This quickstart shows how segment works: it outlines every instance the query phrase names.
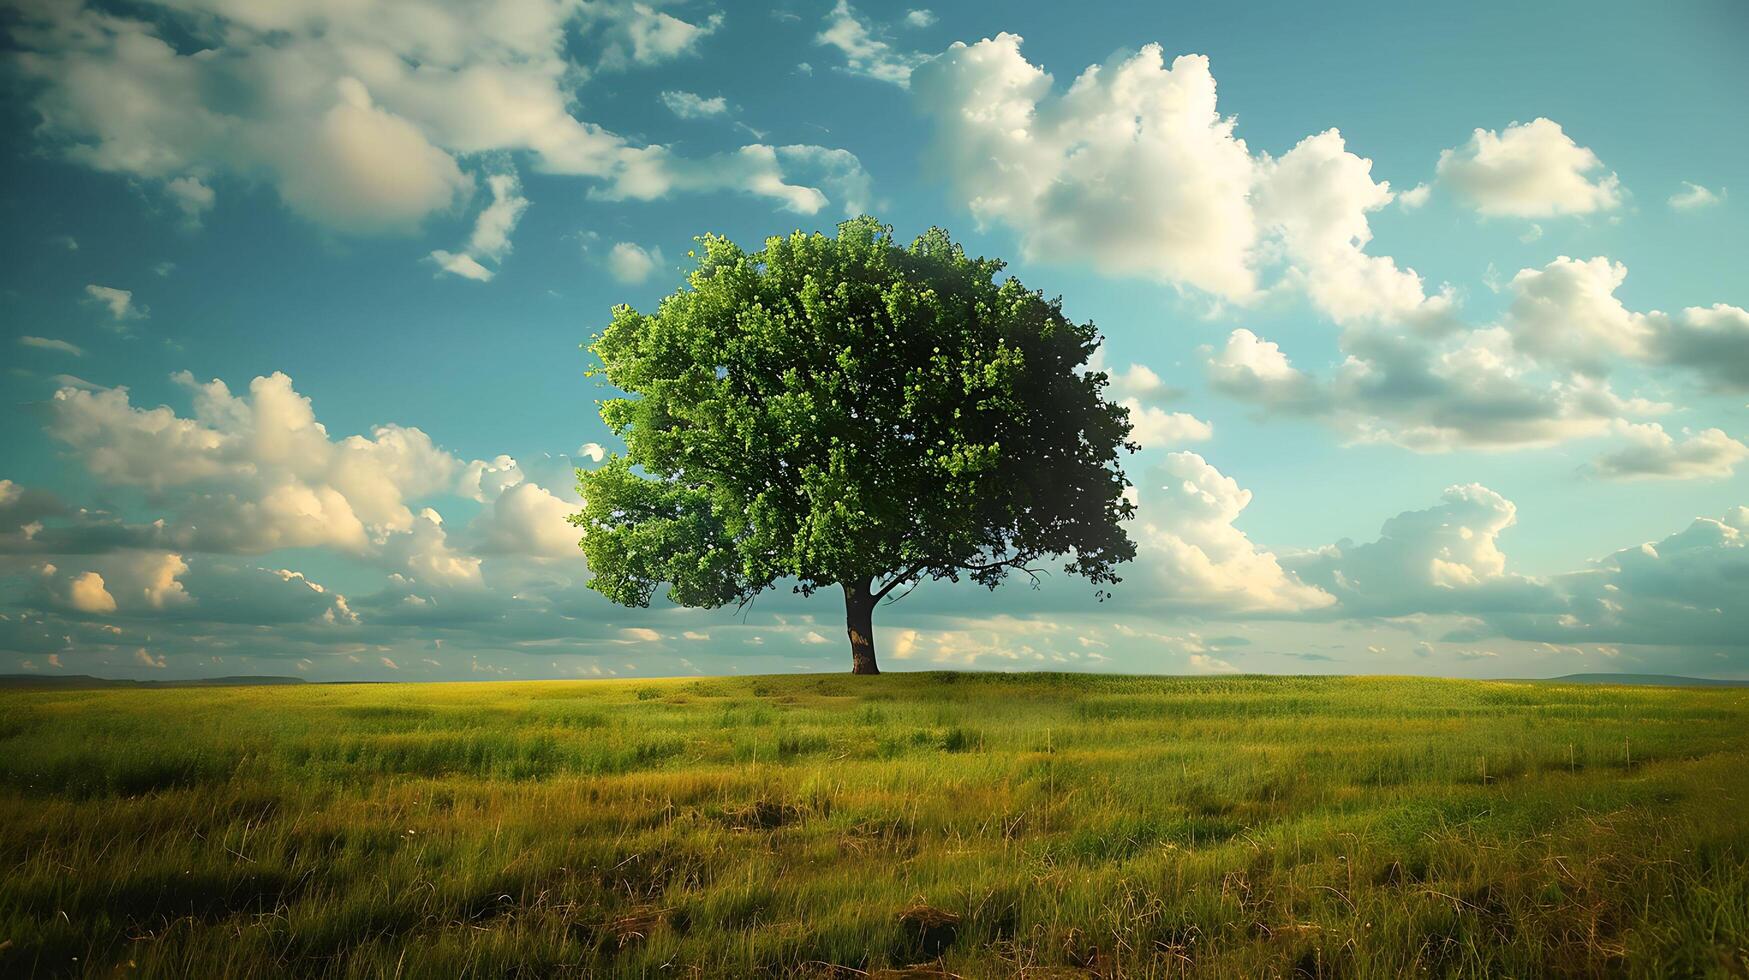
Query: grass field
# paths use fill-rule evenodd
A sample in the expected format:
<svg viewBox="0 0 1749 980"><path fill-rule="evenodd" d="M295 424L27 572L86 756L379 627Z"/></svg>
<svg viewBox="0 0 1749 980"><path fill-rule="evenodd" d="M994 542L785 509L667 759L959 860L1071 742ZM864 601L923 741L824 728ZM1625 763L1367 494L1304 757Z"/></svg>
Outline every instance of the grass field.
<svg viewBox="0 0 1749 980"><path fill-rule="evenodd" d="M1749 965L1749 692L1362 678L1153 678L918 674L662 681L0 692L0 975L177 976L862 976L907 968L912 976L1747 976Z"/></svg>

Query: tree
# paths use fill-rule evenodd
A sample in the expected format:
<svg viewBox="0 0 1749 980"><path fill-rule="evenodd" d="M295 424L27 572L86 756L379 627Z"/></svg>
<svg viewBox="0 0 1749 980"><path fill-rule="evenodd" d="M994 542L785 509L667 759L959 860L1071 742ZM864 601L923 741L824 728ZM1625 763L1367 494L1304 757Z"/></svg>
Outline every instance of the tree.
<svg viewBox="0 0 1749 980"><path fill-rule="evenodd" d="M1120 581L1113 568L1136 553L1120 522L1134 515L1118 453L1134 450L1127 410L1103 400L1106 375L1081 369L1100 344L1095 326L1068 321L1060 306L1011 277L996 282L1003 261L969 257L942 229L931 228L906 248L893 242L891 228L865 216L840 224L836 238L816 233L774 237L752 254L715 235L702 237L688 281L648 315L621 304L590 346L608 382L628 396L600 400L600 416L624 441L627 451L578 476L584 507L570 521L581 529L593 588L620 605L645 606L661 582L678 605L712 608L746 603L786 578L803 595L837 585L844 595L854 674L878 674L871 619L877 602L896 600L924 579L970 579L993 589L1013 571L1037 581L1047 556L1099 586Z"/></svg>

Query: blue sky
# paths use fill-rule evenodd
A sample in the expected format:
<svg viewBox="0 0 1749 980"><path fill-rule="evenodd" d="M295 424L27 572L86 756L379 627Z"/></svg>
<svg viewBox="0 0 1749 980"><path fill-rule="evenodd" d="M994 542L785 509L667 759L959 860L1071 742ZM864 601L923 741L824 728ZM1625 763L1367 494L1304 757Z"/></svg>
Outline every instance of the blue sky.
<svg viewBox="0 0 1749 980"><path fill-rule="evenodd" d="M1139 421L1137 559L1111 603L1071 580L995 592L931 585L876 614L884 666L1202 672L1380 672L1512 677L1610 669L1749 677L1749 290L1743 195L1749 195L1748 13L1736 3L1464 5L1416 20L1374 5L726 5L495 0L491 10L427 0L362 11L317 0L201 0L94 6L60 0L7 4L0 239L7 416L0 502L0 669L152 677L268 672L331 679L597 676L844 669L842 610L775 592L747 612L615 608L592 592L562 516L575 500L569 469L613 448L579 346L620 301L647 309L681 281L692 236L715 231L745 244L869 211L907 238L936 223L1103 329L1105 366Z"/></svg>

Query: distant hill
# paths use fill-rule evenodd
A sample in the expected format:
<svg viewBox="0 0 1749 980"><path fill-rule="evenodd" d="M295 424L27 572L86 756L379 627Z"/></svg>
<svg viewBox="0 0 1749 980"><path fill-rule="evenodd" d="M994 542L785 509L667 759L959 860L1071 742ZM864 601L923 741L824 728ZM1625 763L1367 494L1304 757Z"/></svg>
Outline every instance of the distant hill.
<svg viewBox="0 0 1749 980"><path fill-rule="evenodd" d="M1524 682L1543 683L1670 687L1740 687L1749 686L1749 680L1738 680L1699 678L1675 675L1622 673L1578 673L1545 679L1519 679Z"/></svg>
<svg viewBox="0 0 1749 980"><path fill-rule="evenodd" d="M62 689L204 687L297 685L306 683L304 678L264 675L244 675L180 680L146 681L101 678L89 675L0 674L0 688L49 688Z"/></svg>

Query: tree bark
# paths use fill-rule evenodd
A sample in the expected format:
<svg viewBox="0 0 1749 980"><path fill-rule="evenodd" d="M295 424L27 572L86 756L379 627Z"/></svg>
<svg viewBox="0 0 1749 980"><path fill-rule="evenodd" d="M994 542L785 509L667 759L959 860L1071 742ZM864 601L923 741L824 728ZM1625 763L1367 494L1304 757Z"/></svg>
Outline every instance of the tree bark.
<svg viewBox="0 0 1749 980"><path fill-rule="evenodd" d="M872 593L872 583L866 581L859 583L843 583L846 606L847 630L853 661L852 674L873 675L880 673L876 659L872 621L872 616L876 600Z"/></svg>

